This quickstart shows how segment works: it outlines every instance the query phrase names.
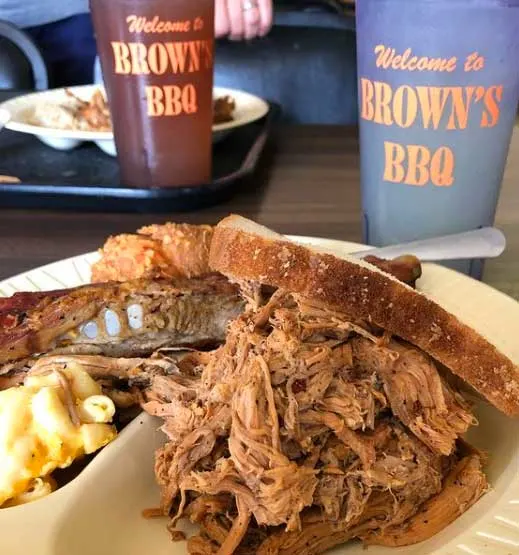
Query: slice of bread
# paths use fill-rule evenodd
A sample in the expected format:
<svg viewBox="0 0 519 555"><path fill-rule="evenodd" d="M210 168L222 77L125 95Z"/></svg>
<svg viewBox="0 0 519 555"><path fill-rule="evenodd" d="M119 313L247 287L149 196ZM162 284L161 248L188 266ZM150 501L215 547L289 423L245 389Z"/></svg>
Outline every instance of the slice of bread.
<svg viewBox="0 0 519 555"><path fill-rule="evenodd" d="M330 305L354 317L367 320L420 348L460 377L494 405L508 415L519 415L519 367L487 338L484 329L476 331L429 297L415 290L368 263L348 256L339 257L292 242L268 229L242 217L233 215L222 220L215 229L210 252L210 266L231 279L253 281L287 290Z"/></svg>

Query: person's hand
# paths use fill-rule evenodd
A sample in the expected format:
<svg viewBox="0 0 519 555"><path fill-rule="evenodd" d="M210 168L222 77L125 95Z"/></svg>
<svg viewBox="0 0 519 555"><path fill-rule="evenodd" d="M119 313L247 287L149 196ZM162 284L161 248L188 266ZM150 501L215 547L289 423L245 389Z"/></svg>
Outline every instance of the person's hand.
<svg viewBox="0 0 519 555"><path fill-rule="evenodd" d="M217 38L223 37L227 37L232 40L252 39L259 36L263 36L267 34L272 26L273 14L273 0L215 0L215 33Z"/></svg>

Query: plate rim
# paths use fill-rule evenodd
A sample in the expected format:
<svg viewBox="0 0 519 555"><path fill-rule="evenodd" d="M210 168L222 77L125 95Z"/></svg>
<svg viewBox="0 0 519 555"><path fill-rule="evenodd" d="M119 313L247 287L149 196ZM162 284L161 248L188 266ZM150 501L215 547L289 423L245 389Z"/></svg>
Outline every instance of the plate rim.
<svg viewBox="0 0 519 555"><path fill-rule="evenodd" d="M85 141L114 141L113 131L95 131L71 130L40 126L35 125L12 118L12 105L23 102L35 104L33 99L47 95L62 93L67 89L75 93L80 93L98 89L104 89L103 84L88 84L68 87L64 87L31 92L12 98L0 103L0 112L5 112L10 115L4 125L6 129L39 137L49 137L63 139ZM264 117L270 109L268 102L259 96L240 89L214 86L213 90L216 95L223 96L227 94L236 97L248 99L256 105L256 110L239 119L217 124L213 124L212 129L213 135L246 125Z"/></svg>

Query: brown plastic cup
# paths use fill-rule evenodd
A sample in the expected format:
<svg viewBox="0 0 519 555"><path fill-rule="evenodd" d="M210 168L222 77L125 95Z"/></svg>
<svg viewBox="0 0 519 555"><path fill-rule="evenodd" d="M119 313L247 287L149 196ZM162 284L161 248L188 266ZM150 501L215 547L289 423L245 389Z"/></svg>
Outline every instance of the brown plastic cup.
<svg viewBox="0 0 519 555"><path fill-rule="evenodd" d="M111 112L122 184L131 187L163 187L207 185L211 178L212 149L214 24L214 0L90 0L90 4L103 76Z"/></svg>

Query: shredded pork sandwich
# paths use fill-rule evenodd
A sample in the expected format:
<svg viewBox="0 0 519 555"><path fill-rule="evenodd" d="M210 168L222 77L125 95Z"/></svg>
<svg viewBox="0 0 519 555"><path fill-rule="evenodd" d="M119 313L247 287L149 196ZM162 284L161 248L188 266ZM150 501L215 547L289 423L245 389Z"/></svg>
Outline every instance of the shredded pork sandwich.
<svg viewBox="0 0 519 555"><path fill-rule="evenodd" d="M183 536L174 530L178 519L186 517L200 525L200 533L187 541L192 555L226 554L297 555L317 554L355 537L372 544L403 545L425 540L453 521L479 498L487 488L480 455L458 438L476 421L466 400L445 381L433 360L419 350L367 324L279 289L267 300L261 301L257 290L250 292L249 309L231 324L225 345L210 353L192 353L180 362L176 374L154 378L144 408L151 414L163 418L168 441L156 454L155 474L162 490L161 513L170 516L175 539Z"/></svg>

